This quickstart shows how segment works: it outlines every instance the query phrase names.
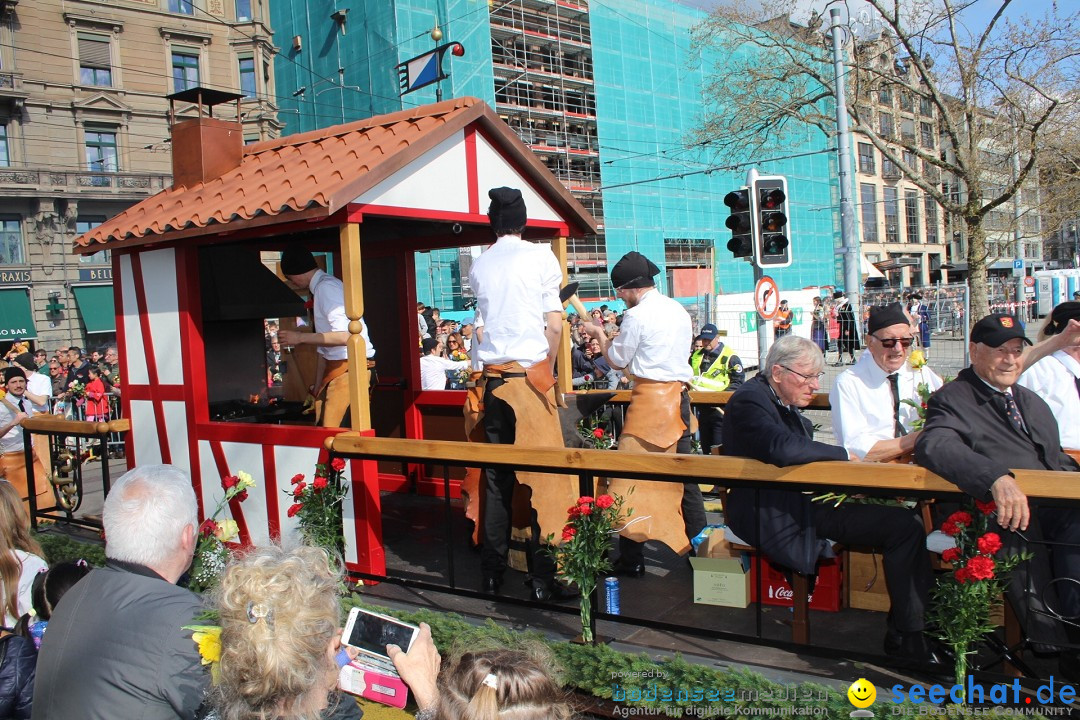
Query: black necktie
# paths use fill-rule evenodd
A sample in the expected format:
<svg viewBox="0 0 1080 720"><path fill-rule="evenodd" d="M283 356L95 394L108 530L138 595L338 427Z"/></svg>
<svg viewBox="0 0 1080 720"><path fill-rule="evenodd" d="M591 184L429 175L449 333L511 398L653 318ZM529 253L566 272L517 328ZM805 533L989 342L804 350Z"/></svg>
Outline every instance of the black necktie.
<svg viewBox="0 0 1080 720"><path fill-rule="evenodd" d="M1075 378L1075 382L1077 389L1079 395L1080 393L1080 377L1076 377L1078 378Z"/></svg>
<svg viewBox="0 0 1080 720"><path fill-rule="evenodd" d="M894 428L894 438L905 436L907 432L902 423L900 417L900 401L898 381L899 381L898 374L895 373L888 376L892 396L893 406Z"/></svg>
<svg viewBox="0 0 1080 720"><path fill-rule="evenodd" d="M24 404L24 398L20 397L18 400L17 404L20 411L25 413L26 410Z"/></svg>
<svg viewBox="0 0 1080 720"><path fill-rule="evenodd" d="M1011 393L1000 393L1004 398L1006 414L1013 427L1023 434L1026 434L1024 422L1020 413L1016 402Z"/></svg>

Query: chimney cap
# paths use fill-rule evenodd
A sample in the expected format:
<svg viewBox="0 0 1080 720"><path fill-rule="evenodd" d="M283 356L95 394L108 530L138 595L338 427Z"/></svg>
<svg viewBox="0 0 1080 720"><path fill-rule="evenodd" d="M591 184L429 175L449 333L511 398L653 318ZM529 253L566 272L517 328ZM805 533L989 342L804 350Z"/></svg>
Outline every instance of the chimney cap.
<svg viewBox="0 0 1080 720"><path fill-rule="evenodd" d="M200 87L193 87L168 95L166 99L173 101L196 103L210 107L228 102L237 101L243 98L242 94Z"/></svg>

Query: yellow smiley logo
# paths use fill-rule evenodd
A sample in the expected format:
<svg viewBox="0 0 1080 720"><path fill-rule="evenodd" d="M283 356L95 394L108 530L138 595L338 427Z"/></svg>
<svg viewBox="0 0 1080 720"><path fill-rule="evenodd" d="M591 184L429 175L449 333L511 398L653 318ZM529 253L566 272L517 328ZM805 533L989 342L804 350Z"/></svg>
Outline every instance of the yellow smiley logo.
<svg viewBox="0 0 1080 720"><path fill-rule="evenodd" d="M876 698L876 689L874 685L864 678L860 678L849 687L847 695L849 700L854 707L862 709L866 708L873 704Z"/></svg>

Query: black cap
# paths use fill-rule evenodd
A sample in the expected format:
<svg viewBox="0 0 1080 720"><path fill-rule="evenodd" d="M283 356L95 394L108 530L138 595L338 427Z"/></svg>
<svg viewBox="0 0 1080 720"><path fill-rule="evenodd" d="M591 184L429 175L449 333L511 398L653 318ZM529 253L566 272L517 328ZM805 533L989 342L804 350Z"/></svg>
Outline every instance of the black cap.
<svg viewBox="0 0 1080 720"><path fill-rule="evenodd" d="M659 273L659 268L645 256L635 251L631 251L623 256L615 265L611 272L611 279L614 289L629 289L650 287L654 285L652 278Z"/></svg>
<svg viewBox="0 0 1080 720"><path fill-rule="evenodd" d="M983 344L992 347L998 347L1011 339L1020 338L1030 346L1031 342L1026 336L1022 323L1016 316L1005 313L993 313L981 319L973 326L970 336L971 342Z"/></svg>
<svg viewBox="0 0 1080 720"><path fill-rule="evenodd" d="M900 324L910 326L911 322L910 318L905 311L901 302L895 302L884 306L871 307L869 311L868 328L868 332L872 334L883 328Z"/></svg>
<svg viewBox="0 0 1080 720"><path fill-rule="evenodd" d="M318 267L313 255L307 248L296 244L287 247L282 253L280 263L281 272L286 275L296 276L314 270Z"/></svg>
<svg viewBox="0 0 1080 720"><path fill-rule="evenodd" d="M4 369L4 379L5 383L14 378L19 378L26 379L26 374L21 368L15 367L8 367Z"/></svg>
<svg viewBox="0 0 1080 720"><path fill-rule="evenodd" d="M494 231L498 234L504 234L509 231L517 231L524 227L527 223L526 207L520 190L507 187L491 188L488 193L491 202L488 211L489 221Z"/></svg>
<svg viewBox="0 0 1080 720"><path fill-rule="evenodd" d="M836 290L833 294L833 299L838 299L846 296L844 292L840 290Z"/></svg>
<svg viewBox="0 0 1080 720"><path fill-rule="evenodd" d="M711 341L717 337L719 333L718 328L713 324L706 324L701 329L698 335L698 338L706 341Z"/></svg>
<svg viewBox="0 0 1080 720"><path fill-rule="evenodd" d="M1080 320L1080 302L1070 301L1059 304L1055 307L1051 314L1050 320L1045 329L1046 335L1054 335L1063 332L1071 319Z"/></svg>
<svg viewBox="0 0 1080 720"><path fill-rule="evenodd" d="M14 358L14 362L32 372L36 371L38 366L37 366L34 355L28 352L20 354Z"/></svg>
<svg viewBox="0 0 1080 720"><path fill-rule="evenodd" d="M433 350L439 345L439 341L435 338L426 338L422 340L422 351L424 355L430 354L432 350Z"/></svg>

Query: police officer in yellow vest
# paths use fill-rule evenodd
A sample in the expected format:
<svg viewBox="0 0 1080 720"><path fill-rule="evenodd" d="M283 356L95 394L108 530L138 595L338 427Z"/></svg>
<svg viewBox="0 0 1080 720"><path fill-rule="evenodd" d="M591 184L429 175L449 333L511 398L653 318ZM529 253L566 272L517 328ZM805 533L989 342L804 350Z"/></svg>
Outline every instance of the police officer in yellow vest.
<svg viewBox="0 0 1080 720"><path fill-rule="evenodd" d="M704 342L704 347L693 352L689 360L693 373L691 385L694 390L717 392L728 390L733 391L744 383L745 375L741 359L719 339L719 331L714 324L705 324L697 337ZM708 454L713 446L721 444L722 411L716 406L700 406L698 410L700 439L703 453Z"/></svg>

